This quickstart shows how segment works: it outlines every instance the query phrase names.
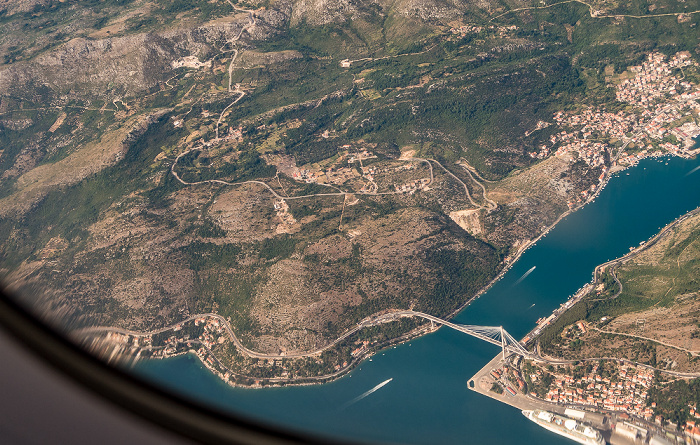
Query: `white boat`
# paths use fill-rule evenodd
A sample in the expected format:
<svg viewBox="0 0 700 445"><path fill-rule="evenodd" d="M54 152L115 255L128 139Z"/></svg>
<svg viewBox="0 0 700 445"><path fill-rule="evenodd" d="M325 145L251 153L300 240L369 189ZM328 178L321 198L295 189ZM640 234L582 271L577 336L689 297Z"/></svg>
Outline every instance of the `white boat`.
<svg viewBox="0 0 700 445"><path fill-rule="evenodd" d="M569 418L543 410L536 409L534 410L523 410L522 412L527 418L548 430L568 438L578 443L586 445L605 445L606 443L599 431L576 420Z"/></svg>

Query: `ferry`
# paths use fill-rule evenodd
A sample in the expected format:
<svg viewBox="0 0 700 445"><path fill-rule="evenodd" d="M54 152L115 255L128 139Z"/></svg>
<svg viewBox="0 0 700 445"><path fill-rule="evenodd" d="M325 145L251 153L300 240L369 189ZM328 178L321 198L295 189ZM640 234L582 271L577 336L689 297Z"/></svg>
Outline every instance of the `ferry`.
<svg viewBox="0 0 700 445"><path fill-rule="evenodd" d="M586 445L605 445L606 443L600 432L592 427L587 426L576 420L572 419L543 410L536 409L534 410L523 410L522 412L527 418L548 430L568 438L578 443Z"/></svg>

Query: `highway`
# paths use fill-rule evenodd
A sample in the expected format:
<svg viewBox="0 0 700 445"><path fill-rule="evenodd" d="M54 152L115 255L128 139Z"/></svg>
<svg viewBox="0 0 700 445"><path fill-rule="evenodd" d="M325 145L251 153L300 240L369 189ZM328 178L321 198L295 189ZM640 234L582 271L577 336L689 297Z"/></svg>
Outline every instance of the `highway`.
<svg viewBox="0 0 700 445"><path fill-rule="evenodd" d="M574 2L582 4L589 8L589 13L591 18L621 18L623 17L637 19L671 16L692 15L700 12L700 10L677 12L641 15L621 14L605 15L599 10L594 9L592 5L582 0L565 0L567 1L558 2L543 6L515 8L500 14L491 18L489 22L497 19L505 15L520 11L541 9L545 9L560 5Z"/></svg>

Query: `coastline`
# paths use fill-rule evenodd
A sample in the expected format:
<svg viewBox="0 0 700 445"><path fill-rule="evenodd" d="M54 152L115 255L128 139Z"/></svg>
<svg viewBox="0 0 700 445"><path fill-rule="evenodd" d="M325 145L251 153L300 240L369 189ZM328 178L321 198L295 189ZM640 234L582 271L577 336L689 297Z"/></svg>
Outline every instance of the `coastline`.
<svg viewBox="0 0 700 445"><path fill-rule="evenodd" d="M299 378L288 378L276 377L264 379L264 384L254 384L250 385L240 384L233 381L207 361L205 357L198 354L192 349L164 357L154 357L149 359L161 360L192 352L206 368L230 386L245 388L257 388L275 386L304 386L327 383L331 382L344 376L350 372L363 361L383 349L407 342L433 332L440 327L434 329L423 327L418 327L400 337L388 340L384 343L367 350L358 355L346 366L333 373L319 376ZM469 298L460 306L444 317L446 319L452 319L485 293L505 275L517 262L526 251L544 237L560 222L569 215L582 208L596 198L600 192L607 184L613 172L609 172L594 193L579 205L564 212L535 238L524 243L498 274L475 294ZM217 356L207 348L208 355L212 358L231 375L235 375L245 379L258 380L254 377L236 373L221 363ZM349 330L339 338L345 337L352 330ZM317 353L309 353L310 356Z"/></svg>
<svg viewBox="0 0 700 445"><path fill-rule="evenodd" d="M188 354L193 354L205 368L215 375L224 383L233 387L249 389L255 389L267 387L306 386L329 383L345 376L367 358L384 349L404 343L437 330L426 326L417 328L400 337L388 340L358 355L348 365L331 374L316 376L296 378L273 377L264 379L235 372L226 367L210 349L205 347L207 354L202 356L194 349L189 349L166 356L158 357L150 357L145 360L164 360ZM232 376L261 382L252 384L242 384L231 379ZM226 373L222 372L207 361L209 356L222 367L226 369ZM133 360L128 366L134 366L137 360Z"/></svg>
<svg viewBox="0 0 700 445"><path fill-rule="evenodd" d="M413 340L437 329L429 326L420 326L399 337L390 339L366 349L353 358L348 364L332 373L308 377L278 377L260 378L234 372L224 365L215 354L207 348L207 353L201 356L195 353L204 366L226 383L234 387L255 388L273 386L302 386L326 383L339 379L351 371L363 361L383 349ZM535 238L523 244L512 258L506 263L501 271L474 295L469 298L459 307L444 317L450 319L457 315L487 291L509 271L526 251L544 237L560 222L569 215L584 207L595 200L614 175L637 164L633 164L621 169L610 169L600 182L595 192L579 205L567 210L557 217L555 221L547 227ZM356 333L366 327L373 326L372 322L365 324L372 317L368 317L353 328L345 332L341 337L320 350L303 354L303 356L318 356L322 352L333 347L338 341ZM190 349L164 357L153 357L150 359L164 359L194 350ZM253 383L244 384L235 381L234 376ZM171 325L158 331L164 332L175 327ZM209 357L222 369L218 369L213 363L208 363ZM282 359L290 356L279 355L274 357ZM602 265L598 265L594 273L594 282L596 273ZM670 153L663 156L679 156ZM619 261L619 258L605 264ZM659 157L651 155L645 157Z"/></svg>

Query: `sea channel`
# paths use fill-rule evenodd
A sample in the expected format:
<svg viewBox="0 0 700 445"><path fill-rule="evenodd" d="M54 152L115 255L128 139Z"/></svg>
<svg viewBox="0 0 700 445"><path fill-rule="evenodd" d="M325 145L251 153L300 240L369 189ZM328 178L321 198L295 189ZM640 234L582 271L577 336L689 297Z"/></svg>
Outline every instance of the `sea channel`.
<svg viewBox="0 0 700 445"><path fill-rule="evenodd" d="M295 429L361 441L418 444L567 444L572 442L546 431L524 417L518 410L468 390L467 380L498 353L497 347L458 332L442 328L436 332L378 353L341 379L322 385L278 388L250 389L229 387L211 373L192 354L163 360L141 361L133 368L138 374L187 396L225 410ZM629 252L629 248L651 237L673 220L700 205L700 169L700 159L662 158L643 160L636 166L616 174L594 202L568 216L522 256L503 278L458 315L454 321L466 324L502 326L516 338L520 338L533 328L537 319L548 315L578 289L591 280L595 266ZM387 383L364 398L359 396L390 379Z"/></svg>

